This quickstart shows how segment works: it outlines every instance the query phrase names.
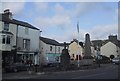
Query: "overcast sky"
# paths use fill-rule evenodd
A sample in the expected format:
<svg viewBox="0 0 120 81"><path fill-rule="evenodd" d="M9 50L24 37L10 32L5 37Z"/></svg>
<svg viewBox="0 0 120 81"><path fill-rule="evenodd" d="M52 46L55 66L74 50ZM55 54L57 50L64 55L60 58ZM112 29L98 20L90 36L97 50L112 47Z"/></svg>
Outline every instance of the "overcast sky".
<svg viewBox="0 0 120 81"><path fill-rule="evenodd" d="M78 38L77 27L77 21L79 21L79 25L80 35L79 40L84 42L85 34L88 33L90 34L91 40L100 40L107 39L109 35L118 35L118 3L116 2L26 2L23 0L23 2L2 2L2 11L9 8L10 10L13 14L13 18L23 21L27 22L40 29L41 31L42 29L42 36L55 39L56 40L60 42L69 42L75 38L77 39Z"/></svg>

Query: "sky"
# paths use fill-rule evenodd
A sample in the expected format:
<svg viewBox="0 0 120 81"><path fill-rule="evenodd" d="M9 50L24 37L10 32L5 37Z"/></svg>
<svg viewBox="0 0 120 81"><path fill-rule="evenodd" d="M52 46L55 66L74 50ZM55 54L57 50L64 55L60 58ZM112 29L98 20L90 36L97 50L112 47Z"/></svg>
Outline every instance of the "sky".
<svg viewBox="0 0 120 81"><path fill-rule="evenodd" d="M77 23L79 22L79 41L85 41L85 34L87 33L91 34L90 35L91 40L102 40L107 39L109 35L118 35L118 2L28 2L23 0L23 2L4 2L0 3L1 5L2 3L2 7L0 11L2 12L6 9L10 9L10 10L13 14L13 18L19 20L27 22L38 28L42 31L41 36L54 39L58 41L59 42L69 42L73 40L74 39L78 39Z"/></svg>

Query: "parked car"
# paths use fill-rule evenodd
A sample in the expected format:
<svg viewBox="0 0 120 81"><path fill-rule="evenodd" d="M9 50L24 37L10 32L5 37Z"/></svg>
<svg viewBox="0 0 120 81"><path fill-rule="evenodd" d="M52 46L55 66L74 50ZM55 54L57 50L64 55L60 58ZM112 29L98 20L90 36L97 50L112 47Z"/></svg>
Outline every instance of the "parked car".
<svg viewBox="0 0 120 81"><path fill-rule="evenodd" d="M102 55L98 56L100 57L100 59L96 58L96 62L99 63L103 64L108 63L110 63L110 58L106 56Z"/></svg>
<svg viewBox="0 0 120 81"><path fill-rule="evenodd" d="M12 63L14 64L10 64L6 66L5 66L4 70L5 68L5 72L12 72L25 71L29 70L30 66L25 64L19 63Z"/></svg>
<svg viewBox="0 0 120 81"><path fill-rule="evenodd" d="M113 64L120 64L120 57L115 57L117 58L113 58L112 61Z"/></svg>

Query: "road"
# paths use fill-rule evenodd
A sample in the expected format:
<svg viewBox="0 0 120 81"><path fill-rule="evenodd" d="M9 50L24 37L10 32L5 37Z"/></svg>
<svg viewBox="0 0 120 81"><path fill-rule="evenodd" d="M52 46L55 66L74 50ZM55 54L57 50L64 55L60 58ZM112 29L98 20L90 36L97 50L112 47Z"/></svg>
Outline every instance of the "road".
<svg viewBox="0 0 120 81"><path fill-rule="evenodd" d="M54 72L42 74L36 74L32 75L28 74L28 72L13 73L3 74L3 79L118 79L118 65L108 64L105 64L101 65L101 67L96 69L86 70L71 71L65 72L56 72L52 73Z"/></svg>

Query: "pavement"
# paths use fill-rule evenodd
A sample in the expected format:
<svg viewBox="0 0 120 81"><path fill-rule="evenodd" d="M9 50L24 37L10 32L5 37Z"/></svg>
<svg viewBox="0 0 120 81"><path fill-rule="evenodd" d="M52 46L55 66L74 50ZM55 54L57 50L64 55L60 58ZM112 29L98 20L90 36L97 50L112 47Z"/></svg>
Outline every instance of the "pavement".
<svg viewBox="0 0 120 81"><path fill-rule="evenodd" d="M39 72L35 73L35 72L26 71L15 73L3 73L2 78L3 79L30 79L41 78L50 77L50 76L54 78L56 78L58 77L55 77L57 74L59 79L59 77L64 77L60 75L64 75L73 73L72 77L74 74L74 73L81 72L84 74L85 73L89 74L90 72L94 72L94 74L97 70L98 72L101 71L105 71L110 68L113 68L114 65L111 66L111 64L101 64L100 68L98 68L92 69L94 68L90 69L92 68L88 69L88 67L85 69L76 70L66 71L52 72L47 71L49 72ZM85 78L93 77L99 75L99 76L103 74L107 74L104 72L103 73L91 75L89 75L86 77L81 75L81 76L82 77L78 76L79 77L75 76L72 78L71 76L72 79Z"/></svg>

